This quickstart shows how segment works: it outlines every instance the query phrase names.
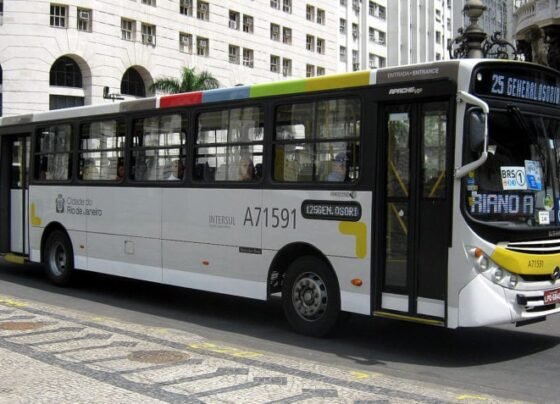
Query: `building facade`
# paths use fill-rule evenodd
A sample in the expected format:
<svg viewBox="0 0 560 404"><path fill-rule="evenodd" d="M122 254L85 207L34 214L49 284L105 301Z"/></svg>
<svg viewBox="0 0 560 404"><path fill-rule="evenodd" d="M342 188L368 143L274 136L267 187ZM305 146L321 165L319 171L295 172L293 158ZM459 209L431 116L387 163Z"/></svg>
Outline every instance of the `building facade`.
<svg viewBox="0 0 560 404"><path fill-rule="evenodd" d="M68 0L55 3L42 0L32 1L0 0L0 64L2 115L33 112L69 106L95 104L112 101L104 98L104 88L108 87L110 94L120 93L125 99L153 95L151 87L155 79L166 76L178 77L183 66L209 71L225 86L244 84L326 74L337 72L338 45L338 3L315 0L257 0L243 1L223 0L216 2L197 0L117 0L110 2L99 0L80 1Z"/></svg>
<svg viewBox="0 0 560 404"><path fill-rule="evenodd" d="M515 38L518 44L518 48L523 49L526 60L552 67L560 71L560 2L556 0L516 0L514 6L513 29Z"/></svg>
<svg viewBox="0 0 560 404"><path fill-rule="evenodd" d="M466 25L462 13L464 0L223 0L117 0L110 2L99 0L24 1L18 0L0 0L0 115L11 115L72 106L115 102L110 95L119 95L126 99L155 95L151 85L160 77L179 77L182 67L194 67L199 71L207 70L225 86L248 84L431 61L448 58L447 45L456 34L458 27ZM491 16L488 21L499 20Z"/></svg>

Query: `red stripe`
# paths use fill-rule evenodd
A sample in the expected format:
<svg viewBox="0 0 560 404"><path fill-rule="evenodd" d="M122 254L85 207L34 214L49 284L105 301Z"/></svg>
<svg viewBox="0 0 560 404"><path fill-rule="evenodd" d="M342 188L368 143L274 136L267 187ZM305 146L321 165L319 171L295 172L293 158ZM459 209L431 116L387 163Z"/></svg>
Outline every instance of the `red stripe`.
<svg viewBox="0 0 560 404"><path fill-rule="evenodd" d="M160 108L167 108L181 106L201 104L202 102L202 91L197 92L192 92L188 93L165 96L160 98Z"/></svg>

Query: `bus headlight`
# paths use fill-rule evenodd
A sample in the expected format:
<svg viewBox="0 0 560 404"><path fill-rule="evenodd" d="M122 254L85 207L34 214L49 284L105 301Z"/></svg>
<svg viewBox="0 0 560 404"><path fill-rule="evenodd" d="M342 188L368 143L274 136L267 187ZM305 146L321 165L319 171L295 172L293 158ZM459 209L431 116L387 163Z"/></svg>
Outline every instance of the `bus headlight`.
<svg viewBox="0 0 560 404"><path fill-rule="evenodd" d="M503 270L499 268L495 268L492 273L493 279L495 283L499 283L504 278L504 274Z"/></svg>
<svg viewBox="0 0 560 404"><path fill-rule="evenodd" d="M467 247L466 249L474 264L475 269L486 278L492 282L506 288L515 289L520 281L519 276L509 272L494 262L479 248L471 247Z"/></svg>

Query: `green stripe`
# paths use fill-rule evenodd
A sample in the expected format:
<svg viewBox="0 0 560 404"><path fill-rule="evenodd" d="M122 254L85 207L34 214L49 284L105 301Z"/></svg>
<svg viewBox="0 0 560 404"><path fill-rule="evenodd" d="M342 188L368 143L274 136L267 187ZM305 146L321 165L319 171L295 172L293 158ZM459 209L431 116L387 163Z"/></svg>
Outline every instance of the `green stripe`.
<svg viewBox="0 0 560 404"><path fill-rule="evenodd" d="M251 86L250 93L250 98L278 95L306 92L306 84L307 80L303 79L301 80L294 80L282 82L274 83L258 84Z"/></svg>

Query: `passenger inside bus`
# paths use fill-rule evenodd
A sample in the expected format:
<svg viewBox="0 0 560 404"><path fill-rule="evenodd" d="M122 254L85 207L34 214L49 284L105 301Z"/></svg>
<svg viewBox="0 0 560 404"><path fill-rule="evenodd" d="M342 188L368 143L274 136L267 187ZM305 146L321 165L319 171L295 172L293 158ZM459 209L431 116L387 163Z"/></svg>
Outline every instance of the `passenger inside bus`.
<svg viewBox="0 0 560 404"><path fill-rule="evenodd" d="M124 163L123 158L119 158L118 160L117 167L117 171L115 180L118 181L122 181L124 178Z"/></svg>
<svg viewBox="0 0 560 404"><path fill-rule="evenodd" d="M167 179L173 181L177 181L182 179L183 178L184 170L184 166L181 160L177 159L172 161L171 166L171 173Z"/></svg>
<svg viewBox="0 0 560 404"><path fill-rule="evenodd" d="M253 163L251 159L247 157L243 157L240 161L239 166L239 180L244 181L250 181L254 180L255 177L254 172L254 167Z"/></svg>
<svg viewBox="0 0 560 404"><path fill-rule="evenodd" d="M342 182L346 180L348 160L346 153L341 152L337 154L332 162L331 169L330 173L328 175L326 180L329 182Z"/></svg>

